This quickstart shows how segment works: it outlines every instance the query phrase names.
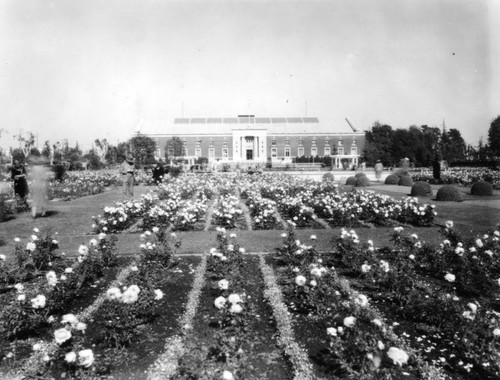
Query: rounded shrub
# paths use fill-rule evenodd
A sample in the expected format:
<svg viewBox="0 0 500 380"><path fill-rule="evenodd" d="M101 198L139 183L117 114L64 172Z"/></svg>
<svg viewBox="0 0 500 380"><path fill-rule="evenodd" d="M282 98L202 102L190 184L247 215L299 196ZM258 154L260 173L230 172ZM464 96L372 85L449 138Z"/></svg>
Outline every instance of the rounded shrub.
<svg viewBox="0 0 500 380"><path fill-rule="evenodd" d="M429 183L423 181L419 181L415 183L414 183L411 188L411 196L427 196L432 195L432 189Z"/></svg>
<svg viewBox="0 0 500 380"><path fill-rule="evenodd" d="M357 178L353 176L349 176L351 177L348 177L346 181L346 185L350 185L355 186L357 181Z"/></svg>
<svg viewBox="0 0 500 380"><path fill-rule="evenodd" d="M454 185L443 185L438 191L436 196L436 200L439 201L462 201L463 199L463 195L460 191L458 187Z"/></svg>
<svg viewBox="0 0 500 380"><path fill-rule="evenodd" d="M355 174L355 178L366 177L366 174L363 172L359 172Z"/></svg>
<svg viewBox="0 0 500 380"><path fill-rule="evenodd" d="M411 186L413 185L413 181L411 177L412 176L407 175L403 175L402 177L401 175L398 185L401 186Z"/></svg>
<svg viewBox="0 0 500 380"><path fill-rule="evenodd" d="M385 180L385 184L391 185L395 185L399 184L400 177L394 174L390 174L392 175L387 176Z"/></svg>
<svg viewBox="0 0 500 380"><path fill-rule="evenodd" d="M484 181L480 181L475 183L474 183L471 188L471 194L473 195L484 196L488 196L493 195L493 185L488 182Z"/></svg>
<svg viewBox="0 0 500 380"><path fill-rule="evenodd" d="M333 173L329 172L328 172L324 174L322 178L324 182L330 181L334 181L334 177Z"/></svg>
<svg viewBox="0 0 500 380"><path fill-rule="evenodd" d="M368 177L364 176L359 176L361 177L357 178L355 186L358 187L365 187L370 186L370 181Z"/></svg>

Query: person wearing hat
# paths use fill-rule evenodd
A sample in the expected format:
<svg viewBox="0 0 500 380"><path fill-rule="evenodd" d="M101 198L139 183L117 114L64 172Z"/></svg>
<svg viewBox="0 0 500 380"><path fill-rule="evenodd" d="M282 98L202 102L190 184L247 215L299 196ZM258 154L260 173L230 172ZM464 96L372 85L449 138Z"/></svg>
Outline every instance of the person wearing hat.
<svg viewBox="0 0 500 380"><path fill-rule="evenodd" d="M11 178L13 179L14 183L14 191L18 204L24 206L28 206L26 198L28 194L28 186L26 178L26 169L18 160L14 160L13 165L10 170L11 174Z"/></svg>
<svg viewBox="0 0 500 380"><path fill-rule="evenodd" d="M382 165L381 160L377 160L377 161L374 168L375 170L375 175L377 179L378 182L380 182L381 177L383 169L383 163Z"/></svg>
<svg viewBox="0 0 500 380"><path fill-rule="evenodd" d="M123 194L125 198L129 197L133 197L134 178L135 168L135 162L134 158L132 154L128 153L125 160L120 167L120 172L122 176L123 190Z"/></svg>

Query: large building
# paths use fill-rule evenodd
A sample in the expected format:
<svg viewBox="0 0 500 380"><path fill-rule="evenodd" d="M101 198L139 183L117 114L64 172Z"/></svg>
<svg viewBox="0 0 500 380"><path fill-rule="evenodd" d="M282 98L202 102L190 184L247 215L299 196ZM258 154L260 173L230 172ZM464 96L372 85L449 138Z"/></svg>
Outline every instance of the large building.
<svg viewBox="0 0 500 380"><path fill-rule="evenodd" d="M174 136L180 138L183 143L183 156L206 157L210 162L219 161L228 161L247 164L256 163L264 163L270 158L275 164L292 162L293 158L305 156L331 156L335 168L342 168L344 164L350 167L359 165L359 158L363 151L365 140L365 133L354 130L346 132L334 132L332 126L323 124L315 117L256 117L252 115L241 115L237 117L217 118L176 118L172 125L160 126L166 132L158 134L147 133L149 128L147 122L143 127L144 133L156 141L158 157L165 157L165 150L171 158L174 154L173 146L168 144Z"/></svg>

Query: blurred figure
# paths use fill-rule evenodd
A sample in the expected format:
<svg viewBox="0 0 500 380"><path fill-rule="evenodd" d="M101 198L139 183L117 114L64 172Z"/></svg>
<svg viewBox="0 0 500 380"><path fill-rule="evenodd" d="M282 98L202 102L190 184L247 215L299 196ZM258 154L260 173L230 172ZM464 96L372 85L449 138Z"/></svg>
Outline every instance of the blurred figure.
<svg viewBox="0 0 500 380"><path fill-rule="evenodd" d="M380 182L381 177L383 169L383 165L381 162L381 160L377 160L377 161L374 168L377 181L378 182Z"/></svg>
<svg viewBox="0 0 500 380"><path fill-rule="evenodd" d="M32 170L32 176L33 182L31 194L32 202L32 206L31 210L33 218L36 218L38 212L40 212L43 218L46 214L46 209L48 201L48 182L47 177L48 171L48 167L41 165L35 165Z"/></svg>
<svg viewBox="0 0 500 380"><path fill-rule="evenodd" d="M26 170L24 166L17 160L15 160L13 165L10 170L11 174L11 178L13 179L14 183L14 191L18 205L28 207L26 197L28 194L28 186L26 176Z"/></svg>
<svg viewBox="0 0 500 380"><path fill-rule="evenodd" d="M132 154L128 153L125 160L120 167L120 172L122 176L123 190L123 194L125 198L129 197L133 197L134 178L135 170L135 160Z"/></svg>

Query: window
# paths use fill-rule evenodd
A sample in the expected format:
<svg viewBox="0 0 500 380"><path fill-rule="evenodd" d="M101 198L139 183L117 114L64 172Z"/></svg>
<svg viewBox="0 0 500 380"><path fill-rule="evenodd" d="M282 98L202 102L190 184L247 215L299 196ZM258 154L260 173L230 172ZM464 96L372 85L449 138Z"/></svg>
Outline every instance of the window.
<svg viewBox="0 0 500 380"><path fill-rule="evenodd" d="M355 146L351 147L351 155L357 155L357 148L358 147Z"/></svg>
<svg viewBox="0 0 500 380"><path fill-rule="evenodd" d="M285 145L288 146L290 145L290 140L287 138L285 141Z"/></svg>
<svg viewBox="0 0 500 380"><path fill-rule="evenodd" d="M341 140L339 140L338 143L339 146L342 146L343 145L343 141Z"/></svg>
<svg viewBox="0 0 500 380"><path fill-rule="evenodd" d="M187 147L184 146L182 150L182 155L184 156L188 156L188 151Z"/></svg>
<svg viewBox="0 0 500 380"><path fill-rule="evenodd" d="M168 155L169 157L173 157L174 155L174 149L172 148L168 148Z"/></svg>
<svg viewBox="0 0 500 380"><path fill-rule="evenodd" d="M196 149L195 147L195 156L197 157L201 157L201 148L197 147Z"/></svg>
<svg viewBox="0 0 500 380"><path fill-rule="evenodd" d="M215 149L213 148L209 148L209 158L214 158L215 156Z"/></svg>
<svg viewBox="0 0 500 380"><path fill-rule="evenodd" d="M289 158L291 155L291 149L288 147L286 147L284 151L285 155L285 157Z"/></svg>
<svg viewBox="0 0 500 380"><path fill-rule="evenodd" d="M339 147L338 150L338 155L344 155L344 151L343 147Z"/></svg>
<svg viewBox="0 0 500 380"><path fill-rule="evenodd" d="M227 148L227 141L224 141L223 144L223 148Z"/></svg>
<svg viewBox="0 0 500 380"><path fill-rule="evenodd" d="M300 157L304 156L304 149L303 147L299 147L297 152L297 156Z"/></svg>
<svg viewBox="0 0 500 380"><path fill-rule="evenodd" d="M272 148L271 151L271 157L276 158L277 156L277 148Z"/></svg>
<svg viewBox="0 0 500 380"><path fill-rule="evenodd" d="M311 156L317 156L317 147L313 146L312 148L311 146Z"/></svg>
<svg viewBox="0 0 500 380"><path fill-rule="evenodd" d="M324 156L330 156L331 154L331 150L330 146L325 146L324 151Z"/></svg>
<svg viewBox="0 0 500 380"><path fill-rule="evenodd" d="M313 138L312 143L313 146L316 146L316 140L317 139Z"/></svg>
<svg viewBox="0 0 500 380"><path fill-rule="evenodd" d="M223 158L227 158L228 156L228 150L227 148L223 148L222 151L222 156Z"/></svg>
<svg viewBox="0 0 500 380"><path fill-rule="evenodd" d="M276 146L277 144L277 142L274 138L272 141L272 146Z"/></svg>
<svg viewBox="0 0 500 380"><path fill-rule="evenodd" d="M214 144L213 140L210 140L209 142L209 146L212 147L214 146Z"/></svg>
<svg viewBox="0 0 500 380"><path fill-rule="evenodd" d="M301 139L299 139L299 146L302 146L303 144L303 140Z"/></svg>

